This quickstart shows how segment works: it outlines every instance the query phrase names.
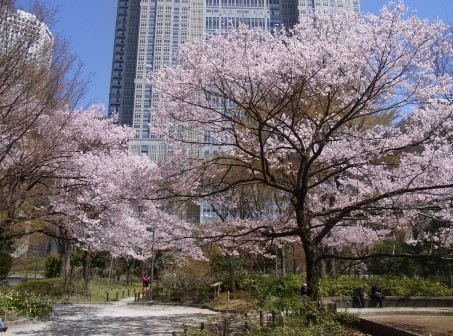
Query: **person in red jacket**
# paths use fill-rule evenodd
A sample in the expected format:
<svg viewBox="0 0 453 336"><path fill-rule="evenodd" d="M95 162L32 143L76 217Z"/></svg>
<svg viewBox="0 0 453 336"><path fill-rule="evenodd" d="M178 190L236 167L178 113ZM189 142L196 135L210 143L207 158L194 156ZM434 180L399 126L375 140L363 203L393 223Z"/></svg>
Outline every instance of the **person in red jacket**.
<svg viewBox="0 0 453 336"><path fill-rule="evenodd" d="M150 283L150 278L148 274L149 273L145 273L142 279L143 289L143 297L148 296Z"/></svg>

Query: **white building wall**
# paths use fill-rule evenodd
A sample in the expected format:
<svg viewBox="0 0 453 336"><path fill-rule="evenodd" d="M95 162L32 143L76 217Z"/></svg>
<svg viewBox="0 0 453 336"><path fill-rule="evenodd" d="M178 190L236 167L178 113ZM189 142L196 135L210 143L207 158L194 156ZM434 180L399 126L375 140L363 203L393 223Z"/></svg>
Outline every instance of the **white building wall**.
<svg viewBox="0 0 453 336"><path fill-rule="evenodd" d="M296 24L296 19L290 15L291 9L298 6L299 13L307 15L313 12L313 8L318 9L341 10L359 12L359 0L140 0L140 17L134 98L133 127L135 131L135 135L130 147L131 152L147 155L152 161L160 162L165 160L166 146L161 137L150 132L150 125L153 121L152 110L158 102L158 97L147 82L146 75L152 71L157 71L164 66L169 65L176 60L176 53L179 45L198 38L203 38L207 34L212 34L227 28L229 24L237 25L243 23L253 27L260 27L264 29L271 29L280 25ZM218 149L209 147L203 149L201 155L211 153Z"/></svg>
<svg viewBox="0 0 453 336"><path fill-rule="evenodd" d="M313 13L313 10L322 11L326 10L331 11L335 11L344 10L350 12L360 13L360 7L359 0L298 0L298 10L300 15L308 15Z"/></svg>

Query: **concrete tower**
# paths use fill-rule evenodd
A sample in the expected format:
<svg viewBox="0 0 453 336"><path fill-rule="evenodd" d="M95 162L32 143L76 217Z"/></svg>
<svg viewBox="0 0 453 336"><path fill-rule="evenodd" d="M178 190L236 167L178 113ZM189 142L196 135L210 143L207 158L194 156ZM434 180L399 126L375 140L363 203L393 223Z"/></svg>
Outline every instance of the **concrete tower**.
<svg viewBox="0 0 453 336"><path fill-rule="evenodd" d="M148 156L151 160L159 162L165 160L166 145L158 136L150 132L149 124L153 122L152 110L158 99L146 79L147 73L159 70L175 60L175 53L179 45L226 28L229 22L234 25L244 23L252 27L261 27L266 30L281 26L290 27L297 23L299 15L309 15L315 9L343 10L359 12L359 0L118 0L118 5L110 91L109 114L118 112L120 123L134 127L135 132L130 151Z"/></svg>

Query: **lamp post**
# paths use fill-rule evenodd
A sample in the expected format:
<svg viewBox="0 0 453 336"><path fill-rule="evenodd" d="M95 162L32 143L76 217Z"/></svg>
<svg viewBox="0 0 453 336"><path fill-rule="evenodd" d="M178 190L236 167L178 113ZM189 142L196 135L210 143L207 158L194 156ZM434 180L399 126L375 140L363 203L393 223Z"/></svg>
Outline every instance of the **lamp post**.
<svg viewBox="0 0 453 336"><path fill-rule="evenodd" d="M154 279L154 258L155 252L154 254L155 240L155 228L153 227L149 227L145 229L149 232L152 232L152 242L151 251L152 255L151 260L151 269L150 274L151 278L150 287L150 300L152 300L153 289Z"/></svg>

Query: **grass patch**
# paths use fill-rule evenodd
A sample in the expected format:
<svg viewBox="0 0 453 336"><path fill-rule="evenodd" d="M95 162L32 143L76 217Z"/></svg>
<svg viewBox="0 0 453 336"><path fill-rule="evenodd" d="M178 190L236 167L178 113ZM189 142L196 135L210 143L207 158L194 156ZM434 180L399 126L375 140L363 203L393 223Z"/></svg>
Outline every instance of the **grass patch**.
<svg viewBox="0 0 453 336"><path fill-rule="evenodd" d="M64 302L81 303L88 302L99 303L118 300L129 297L133 297L135 293L141 290L141 283L134 283L128 286L126 283L104 279L92 280L87 287L83 280L72 280L71 285L62 278L52 278L50 279L42 279L32 280L13 286L14 290L19 292L32 294L36 296L45 297L56 303Z"/></svg>

